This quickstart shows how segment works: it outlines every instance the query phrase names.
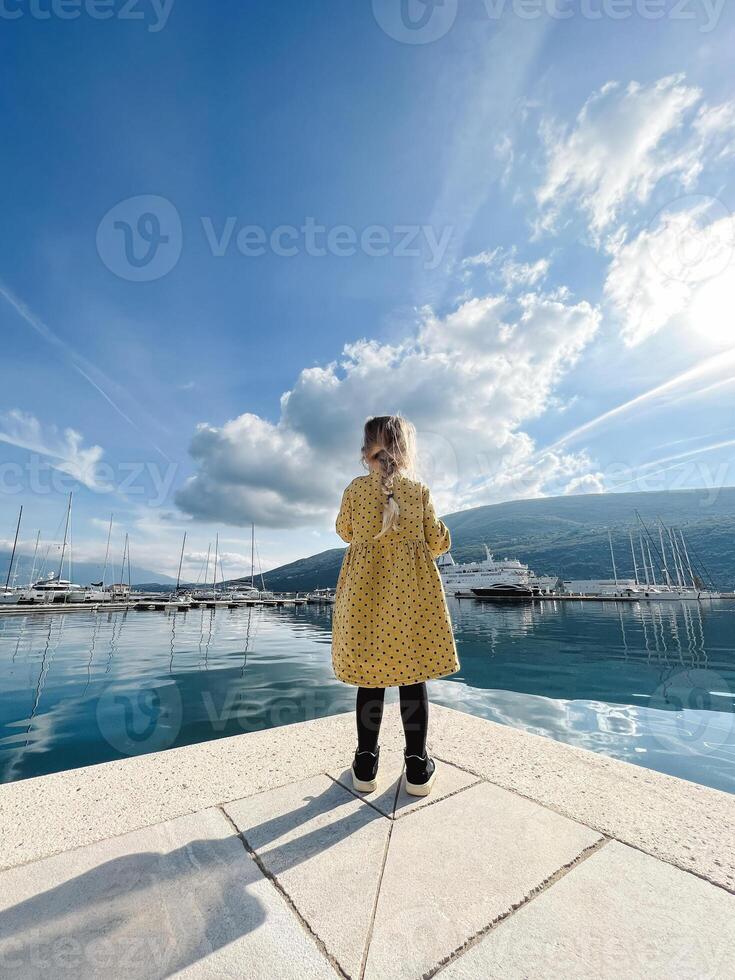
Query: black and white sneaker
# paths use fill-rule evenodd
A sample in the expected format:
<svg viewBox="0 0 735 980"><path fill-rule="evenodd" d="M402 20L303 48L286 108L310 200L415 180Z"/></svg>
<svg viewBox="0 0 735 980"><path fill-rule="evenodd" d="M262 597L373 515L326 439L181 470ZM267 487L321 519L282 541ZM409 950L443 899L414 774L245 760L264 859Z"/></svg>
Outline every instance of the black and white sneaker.
<svg viewBox="0 0 735 980"><path fill-rule="evenodd" d="M367 751L356 751L352 766L352 776L353 786L356 791L364 793L373 792L377 786L377 777L380 749L378 745L375 753Z"/></svg>
<svg viewBox="0 0 735 980"><path fill-rule="evenodd" d="M423 756L404 754L405 760L406 790L410 795L419 796L426 796L430 794L436 777L436 766L432 759L426 751Z"/></svg>

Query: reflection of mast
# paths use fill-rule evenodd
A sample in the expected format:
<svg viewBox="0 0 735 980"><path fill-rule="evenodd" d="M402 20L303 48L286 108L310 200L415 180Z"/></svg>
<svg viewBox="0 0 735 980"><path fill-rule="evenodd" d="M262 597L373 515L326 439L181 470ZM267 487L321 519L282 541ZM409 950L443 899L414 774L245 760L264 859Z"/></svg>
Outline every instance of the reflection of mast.
<svg viewBox="0 0 735 980"><path fill-rule="evenodd" d="M49 651L53 622L49 624L49 629L42 659L41 667L36 685L34 701L30 713L28 727L26 731L26 738L25 747L28 747L30 734L37 711L39 706L45 679L50 669L52 658L61 641L65 619L63 615L59 620L59 631L57 641L52 651Z"/></svg>

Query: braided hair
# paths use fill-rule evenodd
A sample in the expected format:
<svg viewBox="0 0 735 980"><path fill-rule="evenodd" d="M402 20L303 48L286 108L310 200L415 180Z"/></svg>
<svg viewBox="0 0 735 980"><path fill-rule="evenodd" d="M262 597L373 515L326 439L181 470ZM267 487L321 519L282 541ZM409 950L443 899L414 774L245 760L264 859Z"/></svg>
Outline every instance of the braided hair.
<svg viewBox="0 0 735 980"><path fill-rule="evenodd" d="M362 451L362 461L367 466L376 461L379 465L381 489L385 497L382 519L382 528L374 539L379 539L389 532L397 529L400 509L394 495L394 483L396 476L413 472L415 457L415 429L411 422L399 415L371 417L365 424Z"/></svg>

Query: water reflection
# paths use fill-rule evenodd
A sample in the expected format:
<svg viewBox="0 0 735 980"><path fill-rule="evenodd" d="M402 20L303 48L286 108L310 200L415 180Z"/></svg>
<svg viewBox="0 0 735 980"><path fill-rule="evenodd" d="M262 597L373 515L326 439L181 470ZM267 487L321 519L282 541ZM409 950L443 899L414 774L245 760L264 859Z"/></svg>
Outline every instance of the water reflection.
<svg viewBox="0 0 735 980"><path fill-rule="evenodd" d="M331 669L331 608L310 606L293 609L188 610L169 613L109 612L0 619L0 776L4 781L335 713L352 707L355 690L335 681ZM500 605L453 599L450 604L461 663L457 676L431 684L432 699L507 724L735 792L734 608L725 603L598 604L570 602Z"/></svg>

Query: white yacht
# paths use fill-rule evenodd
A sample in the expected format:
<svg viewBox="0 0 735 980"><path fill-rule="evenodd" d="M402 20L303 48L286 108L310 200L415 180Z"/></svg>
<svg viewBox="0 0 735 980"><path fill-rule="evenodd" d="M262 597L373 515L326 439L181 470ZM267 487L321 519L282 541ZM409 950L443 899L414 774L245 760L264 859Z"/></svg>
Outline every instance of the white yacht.
<svg viewBox="0 0 735 980"><path fill-rule="evenodd" d="M603 579L591 579L587 580L562 580L562 591L566 594L612 597L630 597L644 592L646 586L642 586L633 579L619 579L615 580Z"/></svg>
<svg viewBox="0 0 735 980"><path fill-rule="evenodd" d="M33 603L55 603L84 602L87 590L82 586L72 583L68 580L59 578L56 574L52 574L47 577L38 581L30 586L23 594L22 602Z"/></svg>
<svg viewBox="0 0 735 980"><path fill-rule="evenodd" d="M454 560L450 552L440 557L437 562L446 595L458 597L468 597L487 598L509 596L533 596L531 579L533 575L528 566L516 559L507 558L499 559L494 558L487 545L484 545L486 557L480 561L458 564Z"/></svg>
<svg viewBox="0 0 735 980"><path fill-rule="evenodd" d="M307 603L323 603L332 604L335 602L336 594L334 589L328 588L318 588L306 594Z"/></svg>

